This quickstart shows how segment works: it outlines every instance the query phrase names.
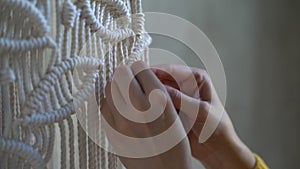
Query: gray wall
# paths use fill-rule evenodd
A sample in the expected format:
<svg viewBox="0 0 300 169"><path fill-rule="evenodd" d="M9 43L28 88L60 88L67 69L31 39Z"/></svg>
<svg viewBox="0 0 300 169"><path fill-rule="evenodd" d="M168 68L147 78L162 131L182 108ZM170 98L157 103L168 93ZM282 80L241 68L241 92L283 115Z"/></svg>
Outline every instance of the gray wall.
<svg viewBox="0 0 300 169"><path fill-rule="evenodd" d="M173 14L179 16L188 20L200 28L210 39L215 46L223 62L227 79L228 91L226 107L228 112L232 118L237 131L244 142L255 152L261 155L272 169L297 168L300 157L300 56L300 1L296 0L215 0L143 0L144 12L161 12ZM191 66L197 66L201 67L201 64L194 54L188 48L172 39L160 36L153 35L153 43L151 47L155 47L168 50L180 56L185 62Z"/></svg>

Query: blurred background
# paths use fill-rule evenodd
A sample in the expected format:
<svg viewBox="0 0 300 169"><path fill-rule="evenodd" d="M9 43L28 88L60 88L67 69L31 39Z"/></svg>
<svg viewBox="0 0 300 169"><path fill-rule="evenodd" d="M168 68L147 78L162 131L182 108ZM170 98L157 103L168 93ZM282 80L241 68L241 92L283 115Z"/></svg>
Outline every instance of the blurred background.
<svg viewBox="0 0 300 169"><path fill-rule="evenodd" d="M202 30L212 42L218 52L224 66L227 80L227 97L226 108L234 123L236 130L243 141L255 152L262 156L271 169L297 168L300 157L300 0L294 0L200 0L143 0L144 12L161 12L176 15L189 21ZM179 56L190 66L203 67L199 59L188 47L173 39L159 35L152 35L153 41L151 47L165 49ZM199 164L195 162L195 168L201 168Z"/></svg>

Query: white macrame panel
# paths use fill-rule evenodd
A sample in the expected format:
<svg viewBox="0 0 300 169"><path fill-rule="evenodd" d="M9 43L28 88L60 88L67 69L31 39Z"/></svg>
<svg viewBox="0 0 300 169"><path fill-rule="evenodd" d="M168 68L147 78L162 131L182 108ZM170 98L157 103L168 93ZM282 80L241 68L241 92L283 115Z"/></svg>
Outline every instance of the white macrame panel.
<svg viewBox="0 0 300 169"><path fill-rule="evenodd" d="M138 60L147 60L147 48L152 40L144 31L144 16L142 12L140 0L79 0L75 1L67 0L0 0L0 169L39 169L48 168L63 169L67 168L74 169L108 169L123 168L116 156L103 150L88 137L76 118L74 103L86 100L91 94L95 94L98 104L104 96L104 87L107 81L111 80L113 72L118 64L127 63ZM89 68L84 70L84 78L74 80L75 67ZM102 129L98 136L103 142L107 142ZM75 93L73 88L77 89Z"/></svg>

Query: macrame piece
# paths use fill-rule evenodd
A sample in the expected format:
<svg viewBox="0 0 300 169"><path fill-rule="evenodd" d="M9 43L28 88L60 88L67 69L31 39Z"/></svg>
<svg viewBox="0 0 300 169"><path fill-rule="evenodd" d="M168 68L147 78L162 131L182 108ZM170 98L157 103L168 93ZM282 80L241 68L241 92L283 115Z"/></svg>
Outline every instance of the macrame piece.
<svg viewBox="0 0 300 169"><path fill-rule="evenodd" d="M120 64L129 64L137 60L143 60L147 62L147 48L152 40L144 30L144 14L142 13L140 0L78 0L74 1L68 0L0 0L0 169L37 169L50 168L109 169L124 168L115 155L106 151L95 143L89 138L77 119L75 113L75 105L85 101L94 94L98 105L104 96L104 87L106 82L110 81L115 68ZM103 129L96 134L102 142L108 144Z"/></svg>

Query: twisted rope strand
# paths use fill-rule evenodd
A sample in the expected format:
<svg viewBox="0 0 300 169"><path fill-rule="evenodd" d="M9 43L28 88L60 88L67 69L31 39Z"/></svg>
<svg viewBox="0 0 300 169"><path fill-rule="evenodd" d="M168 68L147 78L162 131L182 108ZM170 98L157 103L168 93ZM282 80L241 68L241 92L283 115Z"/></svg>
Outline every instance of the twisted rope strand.
<svg viewBox="0 0 300 169"><path fill-rule="evenodd" d="M14 140L10 140L5 138L0 137L0 150L1 152L10 153L17 155L21 157L27 161L33 168L38 169L42 169L46 166L42 158L38 152L32 148L32 146L25 144L25 143Z"/></svg>
<svg viewBox="0 0 300 169"><path fill-rule="evenodd" d="M68 119L67 117L67 122L69 129L69 146L70 144L69 151L69 155L70 165L70 169L74 169L75 167L75 152L74 137L75 139L74 135L75 136L73 120L70 116Z"/></svg>
<svg viewBox="0 0 300 169"><path fill-rule="evenodd" d="M27 16L27 18L29 18L31 19L27 21L31 24L29 25L34 25L36 26L33 33L31 33L37 36L44 36L48 31L49 33L50 28L47 23L47 21L42 13L31 3L27 1L13 0L1 0L0 2L0 6L5 6L4 10L5 9L9 11L17 11Z"/></svg>
<svg viewBox="0 0 300 169"><path fill-rule="evenodd" d="M48 47L53 49L56 48L56 45L54 41L50 37L46 36L42 37L34 38L32 38L24 40L20 40L4 38L0 38L0 52L6 53L7 52L14 53L18 53L22 52L31 51L35 49L39 49Z"/></svg>
<svg viewBox="0 0 300 169"><path fill-rule="evenodd" d="M0 144L3 137L9 141L4 145L9 151L2 159L1 168L44 168L51 158L55 147L55 132L60 132L59 140L60 154L60 168L75 168L77 160L80 168L119 168L119 162L116 156L97 146L87 135L80 124L74 126L72 116L75 112L75 107L79 106L89 98L91 94L95 94L98 105L104 96L104 89L105 83L111 80L114 69L121 63L128 63L142 59L147 60L147 48L151 41L144 30L144 17L141 6L141 0L99 0L95 1L85 0L78 0L75 5L71 0L57 0L53 3L49 0L32 0L28 1L12 0L1 0L0 5L6 7L1 9L0 32L0 57L1 61L0 76ZM56 27L55 41L46 34L50 31L50 5L55 5L53 9L56 15L53 20L56 22L52 25ZM104 145L109 146L101 122L99 126L94 126L101 129L99 133L94 133ZM25 149L28 156L35 153L34 159L24 158L18 149ZM10 149L11 139L23 144ZM86 126L91 121L85 120L82 125ZM58 123L59 129L55 129L54 123ZM1 154L7 150L0 147ZM80 78L73 77L72 72ZM86 107L83 112L89 111ZM72 87L77 90L75 93ZM50 49L50 53L45 50ZM43 64L47 64L46 69ZM71 86L73 81L75 85Z"/></svg>

